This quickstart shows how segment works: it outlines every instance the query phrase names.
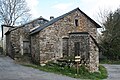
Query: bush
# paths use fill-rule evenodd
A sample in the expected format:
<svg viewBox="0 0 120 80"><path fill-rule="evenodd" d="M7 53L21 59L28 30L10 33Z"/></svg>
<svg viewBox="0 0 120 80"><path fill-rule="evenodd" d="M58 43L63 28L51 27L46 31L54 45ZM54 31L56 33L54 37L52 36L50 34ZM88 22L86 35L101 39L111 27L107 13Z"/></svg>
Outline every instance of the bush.
<svg viewBox="0 0 120 80"><path fill-rule="evenodd" d="M54 73L61 74L75 78L88 79L96 79L94 80L99 79L103 79L107 78L107 72L106 68L103 68L105 67L100 65L99 68L99 72L90 73L83 65L79 67L79 71L78 75L76 72L76 68L74 67L63 66L65 67L58 66L60 65L55 63L50 62L48 63L44 66L41 66L37 65L39 66L31 64L23 65L26 66L31 67L41 70L48 72L53 72Z"/></svg>

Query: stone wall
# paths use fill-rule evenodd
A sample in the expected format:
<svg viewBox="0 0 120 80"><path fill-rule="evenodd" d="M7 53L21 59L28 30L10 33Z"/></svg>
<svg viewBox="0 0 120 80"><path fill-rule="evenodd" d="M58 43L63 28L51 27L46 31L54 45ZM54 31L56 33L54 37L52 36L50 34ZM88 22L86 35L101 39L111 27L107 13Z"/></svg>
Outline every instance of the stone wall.
<svg viewBox="0 0 120 80"><path fill-rule="evenodd" d="M32 60L34 63L39 64L40 58L40 48L41 48L39 40L39 34L35 34L31 36L31 45L33 46L31 46Z"/></svg>
<svg viewBox="0 0 120 80"><path fill-rule="evenodd" d="M87 18L81 13L78 11L76 11L72 13L59 20L52 24L40 31L41 32L35 33L39 35L38 38L31 39L31 43L32 42L36 41L33 39L37 39L35 40L40 42L39 43L36 43L30 46L35 46L35 45L37 46L39 44L40 47L37 47L36 46L36 50L41 50L39 51L41 52L34 51L35 49L31 48L33 52L38 52L36 53L31 53L33 54L37 54L35 55L40 56L40 60L39 62L41 63L45 63L50 60L57 59L61 57L63 57L63 53L66 54L68 54L63 52L66 50L62 49L64 48L63 45L67 45L68 44L64 44L65 40L63 40L64 37L69 36L69 33L76 32L87 32L96 39L97 37L97 29L95 25ZM98 67L97 69L96 65L92 64L93 59L96 64L98 62L97 58L95 62L94 55L96 56L99 53L94 53L94 50L91 49L89 54L91 55L88 57L93 57L91 58L91 62L90 64L92 65L90 70L97 71ZM78 26L75 26L75 19L78 19ZM33 37L34 37L34 35L30 35ZM91 46L93 46L92 44ZM40 55L38 54L40 53ZM95 69L92 69L93 68Z"/></svg>
<svg viewBox="0 0 120 80"><path fill-rule="evenodd" d="M11 28L7 27L3 27L3 34L2 38L3 36L2 41L2 45L5 56L6 54L6 49L7 51L6 44L6 35L3 35Z"/></svg>
<svg viewBox="0 0 120 80"><path fill-rule="evenodd" d="M7 43L6 50L6 55L8 55L12 58L14 58L14 50L12 50L12 46L10 40L12 39L10 38L11 36L12 35L8 34L6 36L6 45Z"/></svg>
<svg viewBox="0 0 120 80"><path fill-rule="evenodd" d="M89 58L90 56L90 61L88 66L89 66L90 71L93 72L98 71L99 63L99 49L97 45L95 43L91 37L90 38L90 44L89 42L90 46L90 50L89 51L90 55Z"/></svg>

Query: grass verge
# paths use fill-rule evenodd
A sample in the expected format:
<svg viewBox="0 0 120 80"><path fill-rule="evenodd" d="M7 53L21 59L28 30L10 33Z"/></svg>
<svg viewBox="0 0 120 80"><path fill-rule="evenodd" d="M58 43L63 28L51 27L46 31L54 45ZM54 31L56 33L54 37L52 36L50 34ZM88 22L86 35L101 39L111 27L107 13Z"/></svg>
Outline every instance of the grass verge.
<svg viewBox="0 0 120 80"><path fill-rule="evenodd" d="M99 80L108 78L107 77L107 71L105 67L101 65L99 67L99 72L90 73L87 69L86 70L84 66L82 66L79 68L79 72L80 73L76 74L76 69L72 67L70 68L66 66L65 67L61 67L55 64L51 66L52 65L46 65L42 67L42 66L31 64L21 64L24 66L30 67L44 71L49 72L51 72L64 75L75 78L86 79Z"/></svg>
<svg viewBox="0 0 120 80"><path fill-rule="evenodd" d="M118 60L100 60L100 64L120 64L120 61Z"/></svg>

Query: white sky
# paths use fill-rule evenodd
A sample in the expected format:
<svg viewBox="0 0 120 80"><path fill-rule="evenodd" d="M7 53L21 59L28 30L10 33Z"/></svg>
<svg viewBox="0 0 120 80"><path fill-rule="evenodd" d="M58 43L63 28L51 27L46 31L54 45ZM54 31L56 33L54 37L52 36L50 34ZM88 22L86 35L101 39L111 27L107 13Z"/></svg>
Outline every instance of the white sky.
<svg viewBox="0 0 120 80"><path fill-rule="evenodd" d="M114 11L115 10L119 7L120 7L120 0L26 0L28 4L28 7L31 9L32 19L38 18L38 17L42 16L47 19L49 20L49 17L52 16L57 17L76 8L78 7L90 17L95 20L97 20L98 14L100 11L101 10L105 10L105 9ZM1 33L0 31L0 35L1 37Z"/></svg>
<svg viewBox="0 0 120 80"><path fill-rule="evenodd" d="M89 16L94 19L95 19L95 18L99 12L101 10L106 9L110 10L114 10L120 6L120 0L25 0L28 2L28 6L30 7L32 15L33 15L33 18L38 18L36 17L42 16L48 19L49 19L49 16L53 16L57 17L65 13L74 9L78 7L83 11Z"/></svg>

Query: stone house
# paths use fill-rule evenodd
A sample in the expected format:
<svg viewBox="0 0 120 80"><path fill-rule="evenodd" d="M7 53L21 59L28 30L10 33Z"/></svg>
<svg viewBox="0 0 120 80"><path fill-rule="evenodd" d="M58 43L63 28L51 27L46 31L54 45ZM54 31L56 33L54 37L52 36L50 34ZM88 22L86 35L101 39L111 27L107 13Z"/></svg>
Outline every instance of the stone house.
<svg viewBox="0 0 120 80"><path fill-rule="evenodd" d="M9 30L5 33L6 37L6 45L7 43L6 50L6 54L10 56L10 57L14 59L15 58L20 57L20 55L29 54L30 54L30 38L29 34L30 30L37 28L38 26L42 26L44 24L48 22L49 21L41 17L40 17L23 25L19 26L16 27Z"/></svg>
<svg viewBox="0 0 120 80"><path fill-rule="evenodd" d="M81 58L80 64L85 63L91 72L98 71L99 61L99 50L97 42L97 28L101 28L101 26L99 25L93 20L78 8L75 9L67 13L56 18L52 17L53 18L49 21L43 18L38 19L34 20L33 21L23 25L16 28L12 29L6 33L7 39L6 41L8 46L7 47L7 54L14 58L20 56L17 54L23 55L27 53L30 54L33 61L40 64L45 63L51 60L55 60L61 58L61 57L72 56L80 56ZM37 24L36 22L44 22L41 24L42 23Z"/></svg>

